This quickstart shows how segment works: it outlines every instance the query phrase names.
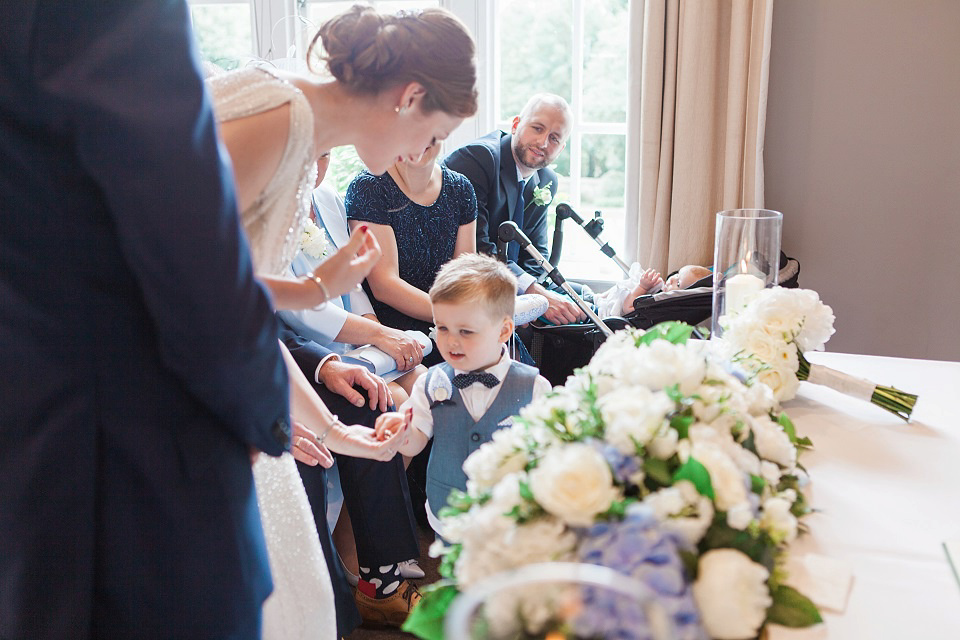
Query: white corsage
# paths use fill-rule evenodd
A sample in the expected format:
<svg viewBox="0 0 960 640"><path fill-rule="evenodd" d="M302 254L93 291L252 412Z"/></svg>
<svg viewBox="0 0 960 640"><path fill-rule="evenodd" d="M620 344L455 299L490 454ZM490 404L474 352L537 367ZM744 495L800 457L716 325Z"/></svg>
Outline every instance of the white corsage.
<svg viewBox="0 0 960 640"><path fill-rule="evenodd" d="M307 255L316 260L328 254L330 247L330 242L325 231L318 226L313 220L308 218L305 223L301 238L301 250Z"/></svg>

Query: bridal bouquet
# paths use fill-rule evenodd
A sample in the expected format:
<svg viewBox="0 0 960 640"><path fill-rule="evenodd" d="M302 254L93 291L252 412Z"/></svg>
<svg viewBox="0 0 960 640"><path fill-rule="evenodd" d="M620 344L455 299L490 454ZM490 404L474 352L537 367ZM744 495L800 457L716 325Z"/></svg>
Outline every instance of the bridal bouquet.
<svg viewBox="0 0 960 640"><path fill-rule="evenodd" d="M866 400L908 421L918 396L885 386L879 386L867 380L850 376L825 366L808 363L803 353L821 349L834 332L832 309L821 301L816 291L776 287L760 291L740 312L721 318L720 323L724 330L721 343L724 354L772 389L778 402L795 397L800 380L827 386L846 394Z"/></svg>
<svg viewBox="0 0 960 640"><path fill-rule="evenodd" d="M496 573L535 562L575 561L609 566L647 584L674 627L677 638L754 639L767 622L806 627L821 621L815 605L785 583L784 565L789 543L797 536L808 507L798 487L804 475L797 465L798 450L809 446L809 439L798 438L787 415L775 413L775 400L766 385L746 385L710 352L708 343L687 340L692 327L669 322L645 332L629 328L607 339L588 365L555 390L524 408L511 426L501 430L466 460L467 493L455 492L440 516L448 546L430 549L442 555L441 574L447 579L429 588L403 628L423 638L441 638L443 618L455 594ZM555 592L538 589L486 601L489 627L517 637L649 637L648 621L638 620L637 610L608 603L582 603L572 623L558 621Z"/></svg>

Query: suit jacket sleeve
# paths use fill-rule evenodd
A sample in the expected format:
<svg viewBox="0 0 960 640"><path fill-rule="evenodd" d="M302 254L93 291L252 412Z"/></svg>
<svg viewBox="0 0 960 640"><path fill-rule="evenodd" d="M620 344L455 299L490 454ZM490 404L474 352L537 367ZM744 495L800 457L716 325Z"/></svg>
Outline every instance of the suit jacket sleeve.
<svg viewBox="0 0 960 640"><path fill-rule="evenodd" d="M308 338L301 336L281 319L277 319L280 338L286 346L300 368L309 380L315 380L315 373L321 361L335 352Z"/></svg>
<svg viewBox="0 0 960 640"><path fill-rule="evenodd" d="M210 105L199 74L184 2L127 1L85 4L84 28L72 29L73 41L53 43L41 53L38 74L46 74L46 98L67 117L80 164L99 188L123 255L153 323L159 357L166 367L240 440L270 454L281 454L289 439L287 380L278 345L276 327L266 294L253 276L250 254L238 220L231 170L220 152ZM57 15L52 22L71 17Z"/></svg>

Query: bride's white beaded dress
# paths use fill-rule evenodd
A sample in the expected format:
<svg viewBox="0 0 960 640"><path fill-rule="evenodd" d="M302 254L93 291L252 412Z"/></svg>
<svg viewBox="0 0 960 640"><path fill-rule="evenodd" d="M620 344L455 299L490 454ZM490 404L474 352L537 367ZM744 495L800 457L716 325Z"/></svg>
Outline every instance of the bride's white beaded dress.
<svg viewBox="0 0 960 640"><path fill-rule="evenodd" d="M299 89L265 69L250 68L209 78L207 82L212 95L216 117L220 123L249 116L289 104L290 122L287 143L278 168L267 186L253 204L241 213L242 223L253 255L255 270L259 274L280 275L288 270L309 212L312 188L316 178L316 156L313 144L313 114L305 97ZM332 589L311 509L293 457L287 453L278 458L260 455L253 468L262 522L266 538L274 590L264 606L263 637L268 640L286 640L336 637L335 607Z"/></svg>

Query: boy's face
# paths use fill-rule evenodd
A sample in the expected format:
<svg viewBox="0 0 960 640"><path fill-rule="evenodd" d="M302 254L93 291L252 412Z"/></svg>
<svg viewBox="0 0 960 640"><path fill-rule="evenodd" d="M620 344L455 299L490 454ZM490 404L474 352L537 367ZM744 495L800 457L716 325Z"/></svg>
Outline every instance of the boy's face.
<svg viewBox="0 0 960 640"><path fill-rule="evenodd" d="M439 351L446 362L460 371L473 371L495 364L501 356L501 347L513 332L513 319L508 317L494 318L474 303L450 303L438 302L433 304L433 315L437 335L436 340Z"/></svg>

